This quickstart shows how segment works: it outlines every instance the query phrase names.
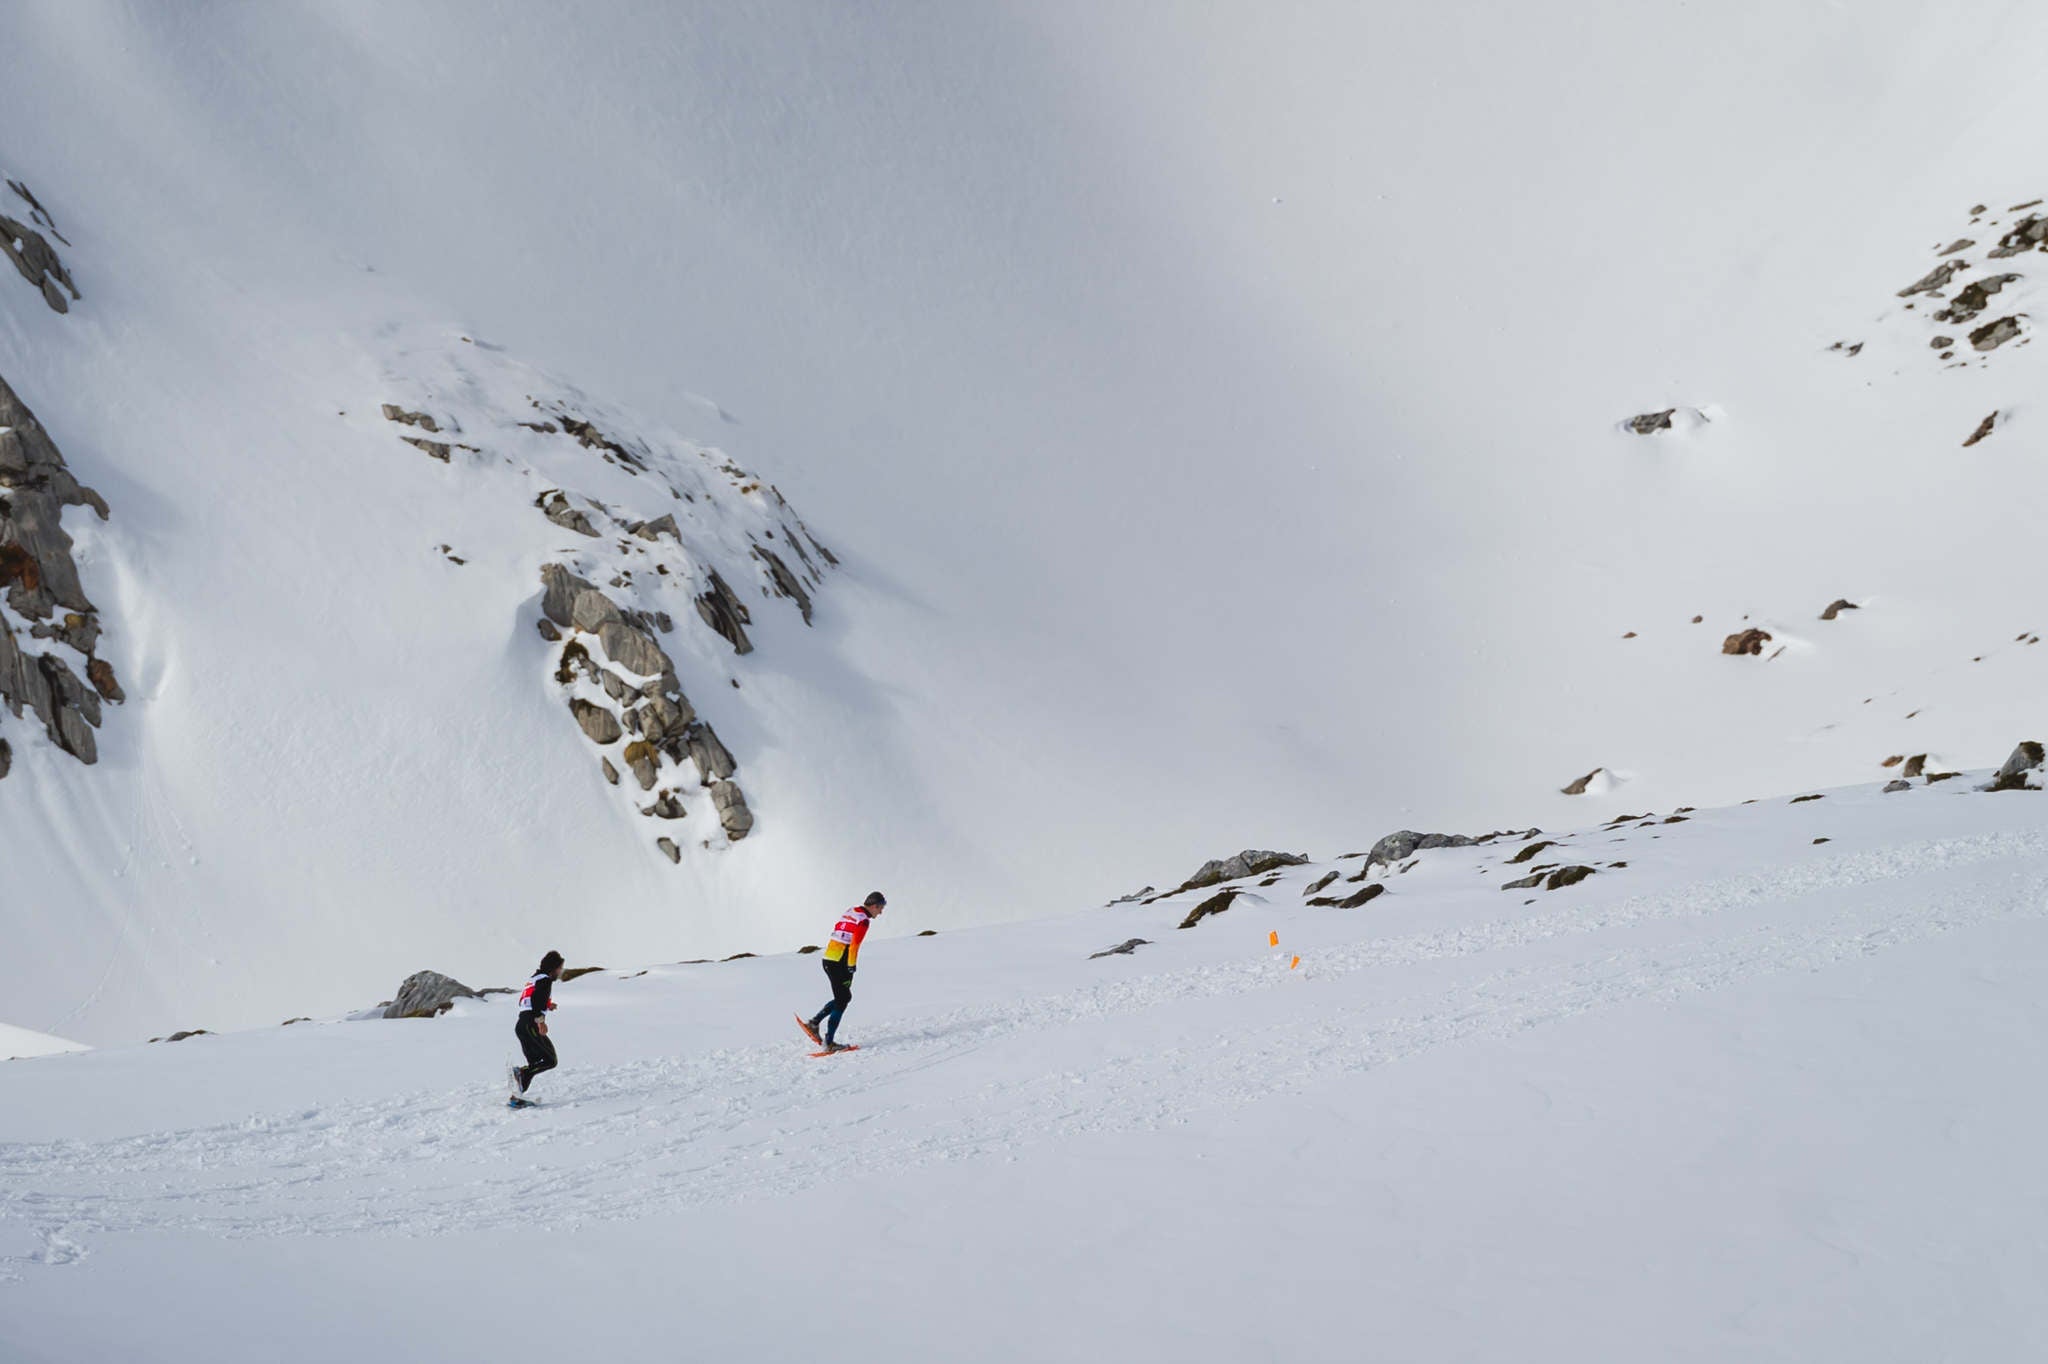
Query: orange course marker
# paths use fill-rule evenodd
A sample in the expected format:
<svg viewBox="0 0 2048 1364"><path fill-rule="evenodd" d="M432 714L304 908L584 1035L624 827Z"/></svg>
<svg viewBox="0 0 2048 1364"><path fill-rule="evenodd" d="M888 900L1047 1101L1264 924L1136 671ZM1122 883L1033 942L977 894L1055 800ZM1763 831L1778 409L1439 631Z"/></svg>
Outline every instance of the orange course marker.
<svg viewBox="0 0 2048 1364"><path fill-rule="evenodd" d="M1298 969L1300 962L1300 956L1294 955L1290 963L1290 970Z"/></svg>
<svg viewBox="0 0 2048 1364"><path fill-rule="evenodd" d="M1277 947L1278 943L1277 929L1269 932L1269 946Z"/></svg>

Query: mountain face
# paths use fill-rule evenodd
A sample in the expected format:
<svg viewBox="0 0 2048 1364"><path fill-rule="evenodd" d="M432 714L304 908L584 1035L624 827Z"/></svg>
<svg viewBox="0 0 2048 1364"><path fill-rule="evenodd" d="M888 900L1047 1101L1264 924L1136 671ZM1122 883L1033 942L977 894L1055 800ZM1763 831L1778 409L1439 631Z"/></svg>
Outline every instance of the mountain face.
<svg viewBox="0 0 2048 1364"><path fill-rule="evenodd" d="M1337 847L1399 829L1554 825L1997 761L2035 722L2044 679L2031 555L2048 486L2025 396L2037 387L2039 66L2048 18L1988 3L1936 24L1903 0L1838 12L1652 4L1595 17L1548 5L1393 16L1312 4L1279 15L1030 5L948 13L614 8L603 23L539 7L490 16L368 0L345 8L18 6L0 15L1 237L6 496L0 929L38 964L3 1020L92 1041L355 1006L415 968L507 979L549 943L584 961L668 959L794 947L837 905L882 885L904 926L942 928L1066 909L1232 847Z"/></svg>

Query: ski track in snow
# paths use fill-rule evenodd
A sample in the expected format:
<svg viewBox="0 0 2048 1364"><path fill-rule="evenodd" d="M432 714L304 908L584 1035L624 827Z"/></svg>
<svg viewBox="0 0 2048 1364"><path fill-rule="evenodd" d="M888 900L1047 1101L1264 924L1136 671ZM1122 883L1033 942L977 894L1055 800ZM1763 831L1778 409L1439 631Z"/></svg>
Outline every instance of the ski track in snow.
<svg viewBox="0 0 2048 1364"><path fill-rule="evenodd" d="M1674 999L1778 972L1811 971L1968 925L2048 915L2048 877L2024 862L2048 853L2048 836L2005 834L1927 843L1698 884L1685 890L1332 948L1320 953L1306 981L1267 957L1098 984L1003 1005L961 1008L874 1033L858 1062L817 1064L790 1047L759 1047L642 1061L564 1076L552 1104L510 1114L484 1085L113 1140L0 1144L0 1223L26 1223L41 1251L0 1258L0 1283L21 1282L24 1267L75 1262L98 1234L173 1228L229 1237L358 1233L431 1235L512 1225L544 1198L561 1224L627 1218L697 1205L797 1193L827 1178L1008 1154L1024 1146L1090 1133L1159 1128L1474 1039L1499 1038L1633 1001ZM900 1083L997 1044L1195 1000L1306 986L1319 992L1292 1002L1281 1020L1098 1057L1084 1069L1033 1070L1029 1061ZM1324 986L1362 970L1495 954L1560 938L1590 948L1576 962L1514 964L1414 995L1340 996ZM1602 944L1597 935L1655 921L1681 922L1783 905L1789 922L1646 947ZM2009 882L1927 895L1919 877L2017 860ZM1814 909L1791 903L1849 889L1859 892Z"/></svg>

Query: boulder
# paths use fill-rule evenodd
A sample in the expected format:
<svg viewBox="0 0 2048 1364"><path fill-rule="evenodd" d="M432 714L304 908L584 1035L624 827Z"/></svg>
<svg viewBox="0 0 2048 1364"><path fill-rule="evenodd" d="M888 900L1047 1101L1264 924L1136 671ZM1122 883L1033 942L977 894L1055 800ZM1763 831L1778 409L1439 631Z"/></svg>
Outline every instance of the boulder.
<svg viewBox="0 0 2048 1364"><path fill-rule="evenodd" d="M68 312L69 301L81 297L57 253L39 231L4 215L0 215L0 252L10 260L24 279L41 293L47 305L60 314Z"/></svg>
<svg viewBox="0 0 2048 1364"><path fill-rule="evenodd" d="M1541 884L1544 879L1546 873L1538 872L1504 883L1500 889L1506 890L1513 890L1533 888Z"/></svg>
<svg viewBox="0 0 2048 1364"><path fill-rule="evenodd" d="M754 819L738 784L730 779L715 783L709 790L722 826L729 839L739 842L752 830Z"/></svg>
<svg viewBox="0 0 2048 1364"><path fill-rule="evenodd" d="M1365 866L1391 866L1408 858L1418 851L1442 848L1471 846L1475 841L1471 836L1451 834L1425 834L1410 830L1401 830L1384 836L1376 842L1366 856Z"/></svg>
<svg viewBox="0 0 2048 1364"><path fill-rule="evenodd" d="M1990 250L1989 255L1994 258L2005 258L2036 249L2048 250L2048 217L2031 215L2018 223L2002 237L1998 246Z"/></svg>
<svg viewBox="0 0 2048 1364"><path fill-rule="evenodd" d="M620 622L623 618L616 605L599 589L587 585L576 593L570 607L570 624L580 631L596 633L608 624Z"/></svg>
<svg viewBox="0 0 2048 1364"><path fill-rule="evenodd" d="M578 724L594 743L606 745L616 742L624 733L617 718L609 710L580 698L572 698L568 704Z"/></svg>
<svg viewBox="0 0 2048 1364"><path fill-rule="evenodd" d="M1973 432L1962 444L1963 448L1969 448L1979 443L1991 434L1995 427L1999 413L1995 411L1983 418Z"/></svg>
<svg viewBox="0 0 2048 1364"><path fill-rule="evenodd" d="M679 528L672 514L665 514L660 517L635 523L631 527L631 533L637 537L652 542L663 534L680 543L681 538Z"/></svg>
<svg viewBox="0 0 2048 1364"><path fill-rule="evenodd" d="M1820 619L1824 621L1834 621L1843 610L1860 610L1858 605L1845 599L1837 599L1827 606L1821 614Z"/></svg>
<svg viewBox="0 0 2048 1364"><path fill-rule="evenodd" d="M686 733L695 718L694 709L679 691L673 696L665 695L658 691L647 698L643 706L643 732L650 741L659 744Z"/></svg>
<svg viewBox="0 0 2048 1364"><path fill-rule="evenodd" d="M643 678L660 678L673 671L673 663L649 634L621 620L606 621L596 632L608 658L631 673Z"/></svg>
<svg viewBox="0 0 2048 1364"><path fill-rule="evenodd" d="M1970 332L1969 338L1973 347L1980 352L1991 351L2020 334L2020 326L2017 316L2007 316Z"/></svg>
<svg viewBox="0 0 2048 1364"><path fill-rule="evenodd" d="M559 627L571 627L574 623L573 607L578 595L583 592L596 590L592 584L571 572L564 564L551 563L543 566L540 573L544 589L541 608L546 619Z"/></svg>
<svg viewBox="0 0 2048 1364"><path fill-rule="evenodd" d="M1728 656L1761 655L1764 645L1774 638L1770 633L1759 628L1752 627L1725 637L1721 652Z"/></svg>
<svg viewBox="0 0 2048 1364"><path fill-rule="evenodd" d="M698 770L702 784L708 786L731 777L736 770L736 763L727 749L708 725L700 722L689 727L686 738L687 752Z"/></svg>
<svg viewBox="0 0 2048 1364"><path fill-rule="evenodd" d="M665 820L676 820L686 818L687 811L679 797L673 790L663 790L657 797L653 805L641 813Z"/></svg>
<svg viewBox="0 0 2048 1364"><path fill-rule="evenodd" d="M664 836L656 839L656 847L673 863L680 863L680 851L677 844L672 840Z"/></svg>
<svg viewBox="0 0 2048 1364"><path fill-rule="evenodd" d="M1575 796L1584 794L1594 779L1600 776L1605 768L1596 768L1569 783L1566 787L1560 789L1562 794Z"/></svg>
<svg viewBox="0 0 2048 1364"><path fill-rule="evenodd" d="M385 403L381 405L382 415L389 421L418 428L431 433L439 433L440 427L433 417L423 412L408 411L396 404Z"/></svg>
<svg viewBox="0 0 2048 1364"><path fill-rule="evenodd" d="M1341 873L1333 870L1309 884L1303 891L1304 897L1317 895L1337 880Z"/></svg>
<svg viewBox="0 0 2048 1364"><path fill-rule="evenodd" d="M1179 887L1180 891L1202 888L1227 881L1260 874L1281 867L1306 864L1309 859L1304 855L1247 849L1229 858L1208 861Z"/></svg>
<svg viewBox="0 0 2048 1364"><path fill-rule="evenodd" d="M553 621L544 616L537 622L537 629L543 639L549 642L559 642L561 635L560 630Z"/></svg>
<svg viewBox="0 0 2048 1364"><path fill-rule="evenodd" d="M1130 938L1117 945L1089 955L1090 960L1097 959L1113 955L1128 955L1133 953L1138 946L1150 945L1148 940L1137 938Z"/></svg>
<svg viewBox="0 0 2048 1364"><path fill-rule="evenodd" d="M1900 775L1904 778L1910 779L1922 775L1928 755L1922 753L1914 755L1906 760Z"/></svg>
<svg viewBox="0 0 2048 1364"><path fill-rule="evenodd" d="M623 757L627 765L641 785L643 790L653 790L658 778L656 750L652 744L643 739L627 745L623 752Z"/></svg>
<svg viewBox="0 0 2048 1364"><path fill-rule="evenodd" d="M479 993L451 977L429 970L422 970L406 978L391 1003L386 1007L382 1016L387 1019L430 1018L448 1010L456 998L480 998Z"/></svg>
<svg viewBox="0 0 2048 1364"><path fill-rule="evenodd" d="M1512 865L1528 863L1541 851L1558 845L1554 840L1541 840L1530 843L1508 859L1508 864Z"/></svg>
<svg viewBox="0 0 2048 1364"><path fill-rule="evenodd" d="M2041 743L2029 740L2019 744L1994 776L1993 780L1981 789L1993 792L2014 790L2041 789L2040 778L2044 763L2044 749Z"/></svg>
<svg viewBox="0 0 2048 1364"><path fill-rule="evenodd" d="M1628 429L1639 435L1647 435L1672 428L1672 419L1677 409L1672 408L1654 412L1647 412L1628 419L1625 423Z"/></svg>
<svg viewBox="0 0 2048 1364"><path fill-rule="evenodd" d="M620 777L618 771L608 758L601 757L600 761L602 773L608 783L615 786L619 784Z"/></svg>
<svg viewBox="0 0 2048 1364"><path fill-rule="evenodd" d="M1596 873L1594 867L1582 865L1565 866L1552 872L1545 882L1545 889L1554 891L1577 883Z"/></svg>
<svg viewBox="0 0 2048 1364"><path fill-rule="evenodd" d="M1892 793L1911 789L1911 782L1901 779L1894 779L1884 784L1883 793Z"/></svg>

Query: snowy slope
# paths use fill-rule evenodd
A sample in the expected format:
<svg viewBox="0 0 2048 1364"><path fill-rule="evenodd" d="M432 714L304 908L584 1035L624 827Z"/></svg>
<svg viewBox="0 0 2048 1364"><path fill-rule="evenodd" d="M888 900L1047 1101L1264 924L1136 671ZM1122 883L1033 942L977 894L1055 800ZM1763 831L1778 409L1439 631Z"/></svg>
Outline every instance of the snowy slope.
<svg viewBox="0 0 2048 1364"><path fill-rule="evenodd" d="M0 921L40 969L9 998L6 1022L96 1042L365 1003L417 966L506 980L547 940L601 962L794 946L820 911L880 883L921 927L1017 918L1105 895L1235 846L1329 845L1363 830L1571 821L1874 778L1887 756L1982 765L2038 726L2040 430L2027 412L2044 351L2015 341L1965 369L1943 369L1899 297L1971 223L2044 193L2035 148L2048 20L2026 5L1452 5L1396 14L1336 5L867 7L432 7L20 4L0 13L2 169L31 186L62 228L82 298L60 318L22 281L0 278L0 366L113 514L72 528L129 702L111 713L91 772L26 740L0 795L11 882ZM758 832L671 867L558 712L530 615L543 523L499 520L375 417L424 339L470 335L681 449L714 449L779 490L841 560L809 630L779 601L714 725L738 758ZM1674 405L1713 420L1645 438L1617 424ZM1784 653L1729 658L1719 641L1760 624ZM2035 268L2022 256L1999 309L2027 312ZM1959 443L1993 409L2011 418L1970 450ZM1590 798L1557 792L1598 767Z"/></svg>
<svg viewBox="0 0 2048 1364"><path fill-rule="evenodd" d="M329 1021L0 1065L0 1353L11 1360L441 1357L509 1330L537 1349L632 1355L657 1338L698 1354L753 1358L1201 1359L2026 1358L2048 1343L2034 1137L2048 967L2048 852L2037 793L1980 794L1980 774L1890 794L1866 787L1565 833L1527 859L1523 837L1431 851L1368 876L1389 889L1355 911L1308 906L1310 884L1362 866L1356 855L1295 867L1184 932L1174 926L1207 891L1025 924L869 942L845 1031L861 1052L814 1062L787 1017L824 996L814 960L797 955L603 972L562 984L552 1030L564 1059L535 1112L506 1112L496 1078L511 1041L508 1000L465 1001L439 1021ZM1555 858L1600 868L1576 886L1504 894L1503 881ZM1151 940L1128 955L1089 956L1131 936Z"/></svg>

